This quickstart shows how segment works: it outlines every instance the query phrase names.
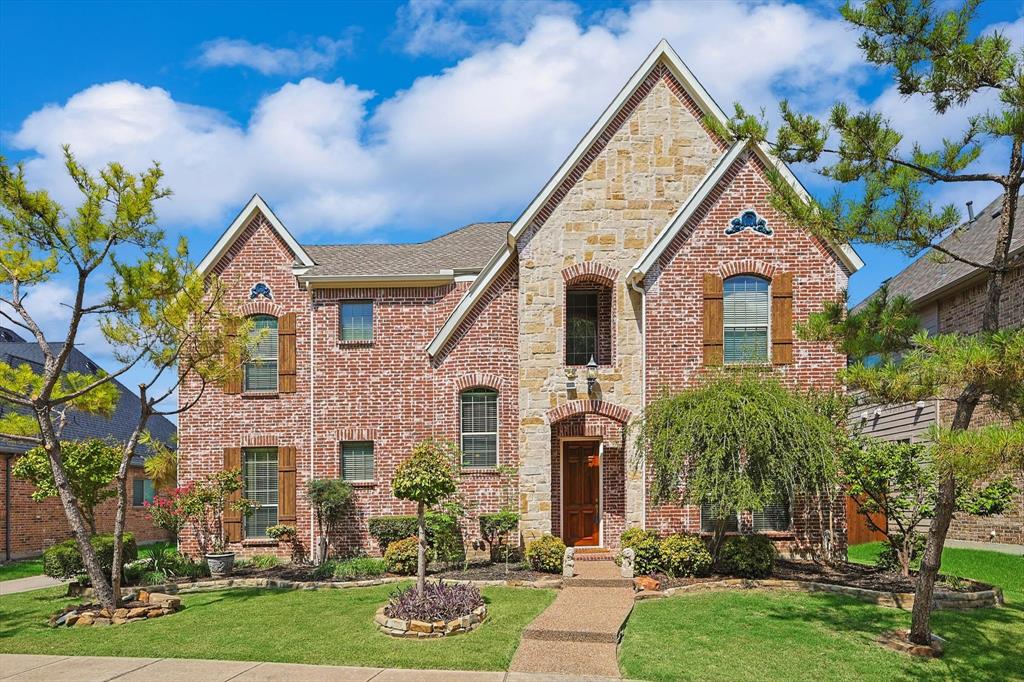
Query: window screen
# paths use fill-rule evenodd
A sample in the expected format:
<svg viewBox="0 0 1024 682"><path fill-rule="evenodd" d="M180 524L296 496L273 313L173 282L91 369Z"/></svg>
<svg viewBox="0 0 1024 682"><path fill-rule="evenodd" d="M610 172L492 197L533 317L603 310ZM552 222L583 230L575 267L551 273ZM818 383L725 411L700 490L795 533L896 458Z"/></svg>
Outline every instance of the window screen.
<svg viewBox="0 0 1024 682"><path fill-rule="evenodd" d="M132 502L133 506L141 506L146 502L152 502L154 495L154 490L153 481L148 479L133 479Z"/></svg>
<svg viewBox="0 0 1024 682"><path fill-rule="evenodd" d="M751 276L737 276L724 280L724 360L726 364L767 362L768 358L769 294L769 285L766 280Z"/></svg>
<svg viewBox="0 0 1024 682"><path fill-rule="evenodd" d="M599 296L597 290L569 290L566 294L566 313L567 317L566 340L566 365L586 365L591 357L598 358L598 312Z"/></svg>
<svg viewBox="0 0 1024 682"><path fill-rule="evenodd" d="M373 311L372 302L365 301L347 302L341 304L341 341L371 341L373 337L372 331Z"/></svg>
<svg viewBox="0 0 1024 682"><path fill-rule="evenodd" d="M243 457L244 496L259 503L261 507L245 519L245 537L265 537L267 527L277 524L278 508L278 456L276 448L250 448L244 450Z"/></svg>
<svg viewBox="0 0 1024 682"><path fill-rule="evenodd" d="M790 513L788 504L779 504L775 505L766 505L764 509L760 511L756 510L752 512L754 532L771 531L788 531L790 528Z"/></svg>
<svg viewBox="0 0 1024 682"><path fill-rule="evenodd" d="M249 348L250 359L245 363L244 380L244 391L276 391L278 387L278 321L275 317L264 315L254 316L254 333L259 340Z"/></svg>
<svg viewBox="0 0 1024 682"><path fill-rule="evenodd" d="M374 481L374 470L373 443L369 441L364 442L345 442L341 444L341 463L342 479L350 481Z"/></svg>
<svg viewBox="0 0 1024 682"><path fill-rule="evenodd" d="M701 505L701 531L707 533L712 533L717 532L719 519L712 505L706 503ZM738 532L738 515L731 514L726 517L726 532Z"/></svg>
<svg viewBox="0 0 1024 682"><path fill-rule="evenodd" d="M490 390L479 389L463 392L461 396L461 437L462 463L464 467L497 467L497 392Z"/></svg>

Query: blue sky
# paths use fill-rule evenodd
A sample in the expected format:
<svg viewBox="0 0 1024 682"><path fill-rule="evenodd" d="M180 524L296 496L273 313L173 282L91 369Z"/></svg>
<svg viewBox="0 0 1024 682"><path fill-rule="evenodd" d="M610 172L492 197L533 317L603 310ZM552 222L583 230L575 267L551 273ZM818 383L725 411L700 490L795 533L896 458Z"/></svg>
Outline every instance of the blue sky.
<svg viewBox="0 0 1024 682"><path fill-rule="evenodd" d="M569 152L659 38L667 37L723 109L735 101L772 112L783 96L800 109L820 114L838 99L885 112L928 145L958 132L966 115L985 109L986 102L939 119L922 100L906 101L896 95L887 74L864 64L856 45L857 35L841 22L834 3L644 2L483 2L479 0L354 3L240 2L8 2L0 2L0 145L5 157L26 162L30 179L69 203L75 199L60 166L59 146L67 142L91 168L116 158L139 170L153 159L161 161L175 195L160 207L169 233L188 235L197 261L253 192L261 193L301 242L419 241L475 220L514 219ZM850 298L857 301L906 264L907 258L883 249L858 247L867 265L851 282ZM994 0L983 5L977 25L982 30L1000 29L1024 43L1024 4ZM996 195L996 187L937 189L935 201L984 205ZM38 300L39 314L54 332L62 325L60 281ZM804 167L795 171L813 192L825 195L831 187ZM998 168L1007 155L994 148L977 163ZM95 329L82 343L103 361L103 348Z"/></svg>

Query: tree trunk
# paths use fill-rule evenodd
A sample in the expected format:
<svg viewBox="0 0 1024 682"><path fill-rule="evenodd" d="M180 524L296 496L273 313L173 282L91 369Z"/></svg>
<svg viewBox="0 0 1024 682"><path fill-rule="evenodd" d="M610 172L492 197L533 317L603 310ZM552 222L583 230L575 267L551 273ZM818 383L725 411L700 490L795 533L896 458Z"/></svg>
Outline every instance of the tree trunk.
<svg viewBox="0 0 1024 682"><path fill-rule="evenodd" d="M425 586L427 545L425 519L425 506L421 501L417 507L418 527L418 552L417 575L417 589L421 597L423 597Z"/></svg>
<svg viewBox="0 0 1024 682"><path fill-rule="evenodd" d="M125 528L127 500L126 486L127 474L127 466L131 456L130 452L128 455L122 457L122 464L116 477L117 497L117 505L114 528L114 539L113 558L111 566L111 581L113 598L116 606L120 607L121 599L121 585L123 577L122 567L123 563L123 536Z"/></svg>
<svg viewBox="0 0 1024 682"><path fill-rule="evenodd" d="M713 562L717 562L720 550L724 540L727 521L726 517L722 517L718 519L714 535L712 539L712 544L711 551Z"/></svg>

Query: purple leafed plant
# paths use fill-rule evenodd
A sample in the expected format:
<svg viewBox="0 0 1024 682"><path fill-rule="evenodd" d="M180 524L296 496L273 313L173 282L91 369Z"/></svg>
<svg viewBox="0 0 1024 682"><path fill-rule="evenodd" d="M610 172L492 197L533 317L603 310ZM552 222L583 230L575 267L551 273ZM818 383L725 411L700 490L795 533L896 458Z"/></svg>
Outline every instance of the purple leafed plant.
<svg viewBox="0 0 1024 682"><path fill-rule="evenodd" d="M441 620L452 620L469 614L476 608L485 604L477 587L471 584L435 582L425 583L422 597L414 586L398 591L392 595L384 611L386 616L406 620L418 620L430 622Z"/></svg>

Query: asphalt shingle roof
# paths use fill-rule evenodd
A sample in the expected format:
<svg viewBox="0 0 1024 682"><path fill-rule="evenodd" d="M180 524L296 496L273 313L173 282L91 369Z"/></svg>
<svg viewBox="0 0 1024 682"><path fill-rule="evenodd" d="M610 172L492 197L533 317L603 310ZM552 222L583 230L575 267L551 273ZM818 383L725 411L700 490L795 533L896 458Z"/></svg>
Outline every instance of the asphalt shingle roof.
<svg viewBox="0 0 1024 682"><path fill-rule="evenodd" d="M436 274L442 270L479 272L504 243L511 222L487 222L470 224L425 242L418 243L394 244L302 245L316 264L307 274L313 276L348 276Z"/></svg>
<svg viewBox="0 0 1024 682"><path fill-rule="evenodd" d="M139 413L138 397L116 380L113 380L121 395L111 418L74 411L70 412L62 437L65 441L91 437L112 438L123 443L132 435ZM7 328L0 327L0 360L14 366L27 363L41 371L44 359L41 349L35 342L25 342L18 334ZM148 422L148 428L153 437L165 443L171 444L176 433L176 426L164 416L152 416ZM99 366L76 348L70 353L66 365L66 370L93 373ZM23 452L28 449L25 444L0 439L0 452ZM141 449L140 453L132 462L139 465L146 453ZM56 353L63 344L50 342L52 348Z"/></svg>
<svg viewBox="0 0 1024 682"><path fill-rule="evenodd" d="M889 296L903 295L916 303L949 286L970 277L977 269L963 262L945 258L945 262L938 262L929 256L930 250L888 281ZM969 227L942 240L940 244L952 252L979 263L991 262L995 239L1000 222L1001 210L1001 197L996 199L975 216L975 220ZM1011 253L1022 250L1024 245L1024 201L1020 201L1017 206L1015 233L1011 243ZM876 291L856 306L855 310L859 309L874 296Z"/></svg>

